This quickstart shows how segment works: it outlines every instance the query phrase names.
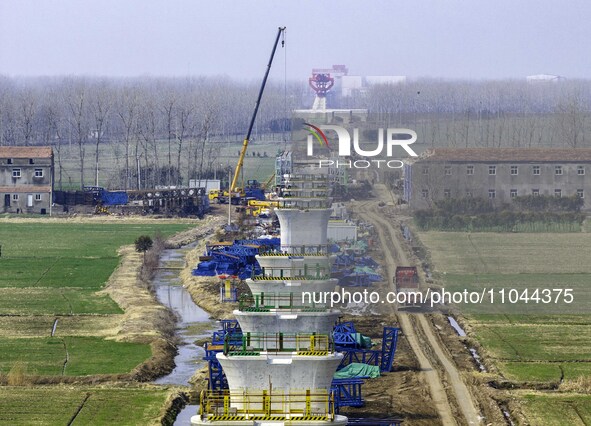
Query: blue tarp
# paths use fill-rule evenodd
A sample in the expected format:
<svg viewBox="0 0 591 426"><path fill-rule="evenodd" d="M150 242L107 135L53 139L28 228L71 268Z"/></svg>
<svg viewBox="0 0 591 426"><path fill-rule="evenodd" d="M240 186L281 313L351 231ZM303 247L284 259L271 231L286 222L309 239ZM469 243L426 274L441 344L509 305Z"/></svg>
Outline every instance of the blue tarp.
<svg viewBox="0 0 591 426"><path fill-rule="evenodd" d="M103 205L109 205L107 206L118 205L124 205L128 204L128 196L126 192L122 191L112 191L114 192L103 190L100 194L100 198Z"/></svg>

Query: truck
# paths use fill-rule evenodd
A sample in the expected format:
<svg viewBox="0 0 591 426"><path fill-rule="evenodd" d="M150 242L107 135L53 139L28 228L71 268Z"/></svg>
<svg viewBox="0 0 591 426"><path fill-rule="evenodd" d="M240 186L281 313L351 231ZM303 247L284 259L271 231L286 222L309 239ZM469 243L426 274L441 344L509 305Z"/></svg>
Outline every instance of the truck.
<svg viewBox="0 0 591 426"><path fill-rule="evenodd" d="M418 291L419 287L418 271L416 266L397 266L395 272L394 280L396 287L396 292L411 291Z"/></svg>

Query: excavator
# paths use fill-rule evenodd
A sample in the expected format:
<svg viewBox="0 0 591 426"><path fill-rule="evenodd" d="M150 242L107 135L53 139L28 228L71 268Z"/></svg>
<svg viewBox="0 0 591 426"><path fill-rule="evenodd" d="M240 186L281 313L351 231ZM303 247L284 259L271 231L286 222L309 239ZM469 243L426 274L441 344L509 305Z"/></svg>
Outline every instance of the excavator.
<svg viewBox="0 0 591 426"><path fill-rule="evenodd" d="M279 41L282 35L285 31L286 27L279 27L264 77L259 91L258 96L245 139L244 139L232 180L227 191L212 190L208 195L210 200L217 200L218 203L225 203L230 202L233 204L240 204L246 199L253 199L261 201L265 200L264 192L257 180L248 180L245 188L238 187L238 182L242 169L244 160L262 97L271 67ZM282 43L283 48L285 42L283 38Z"/></svg>

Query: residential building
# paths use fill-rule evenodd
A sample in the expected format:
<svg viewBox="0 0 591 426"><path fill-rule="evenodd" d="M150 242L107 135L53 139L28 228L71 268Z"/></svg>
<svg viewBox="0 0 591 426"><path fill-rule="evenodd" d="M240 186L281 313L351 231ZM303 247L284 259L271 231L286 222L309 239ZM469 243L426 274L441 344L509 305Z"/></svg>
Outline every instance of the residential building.
<svg viewBox="0 0 591 426"><path fill-rule="evenodd" d="M2 205L2 212L9 213L32 213L49 214L53 189L53 182L54 162L52 148L47 146L37 147L26 147L0 146L0 198Z"/></svg>
<svg viewBox="0 0 591 426"><path fill-rule="evenodd" d="M472 148L470 149L435 149L427 151L414 161L405 165L404 180L404 199L414 209L430 208L435 201L447 198L456 199L470 197L476 197L488 199L495 204L509 203L513 197L529 195L538 196L542 195L559 197L578 196L585 200L583 209L591 210L591 181L587 175L591 173L591 149L546 149Z"/></svg>

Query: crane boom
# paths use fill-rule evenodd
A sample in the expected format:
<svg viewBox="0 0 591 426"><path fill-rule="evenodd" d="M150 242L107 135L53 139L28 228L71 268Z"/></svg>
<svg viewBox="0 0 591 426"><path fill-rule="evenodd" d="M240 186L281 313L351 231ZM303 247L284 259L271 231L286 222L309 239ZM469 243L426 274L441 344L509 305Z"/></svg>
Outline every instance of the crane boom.
<svg viewBox="0 0 591 426"><path fill-rule="evenodd" d="M255 122L259 107L274 57L281 34L285 31L286 27L279 27L278 31L264 77L260 88L252 117L249 126L248 131L243 143L232 181L229 187L229 192L236 191L236 187L243 164L244 159L249 142L252 130Z"/></svg>

